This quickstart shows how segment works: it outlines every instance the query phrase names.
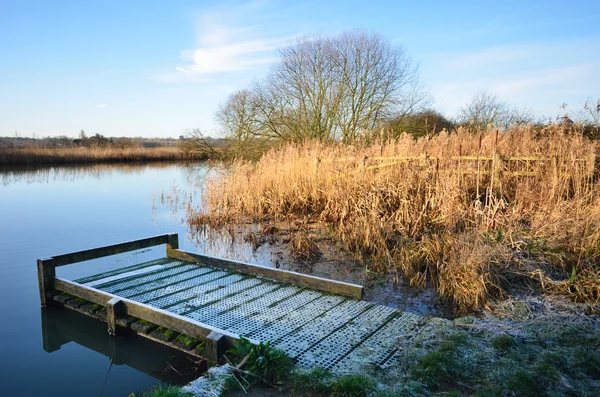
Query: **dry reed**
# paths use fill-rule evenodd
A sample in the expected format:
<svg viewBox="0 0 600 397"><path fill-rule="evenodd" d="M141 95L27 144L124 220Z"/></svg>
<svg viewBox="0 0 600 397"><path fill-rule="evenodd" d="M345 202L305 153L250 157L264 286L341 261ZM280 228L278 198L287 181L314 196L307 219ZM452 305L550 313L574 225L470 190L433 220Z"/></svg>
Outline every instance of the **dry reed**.
<svg viewBox="0 0 600 397"><path fill-rule="evenodd" d="M189 160L195 159L200 160L205 159L196 155L192 152L185 152L176 147L144 148L140 147L134 148L93 148L82 147L78 148L62 148L58 149L36 148L0 149L0 166L34 166L64 164L104 163L127 162Z"/></svg>
<svg viewBox="0 0 600 397"><path fill-rule="evenodd" d="M541 131L522 126L501 133L490 129L475 135L463 130L415 140L408 135L391 142L372 134L365 142L351 146L311 142L290 145L269 152L256 163L236 161L221 175L209 179L203 192L203 208L189 210L190 224L218 227L247 220L306 218L330 227L348 250L364 260L371 271L399 270L413 286L433 285L441 296L448 297L460 308L482 307L493 298L501 297L515 283L539 287L549 291L567 294L578 300L599 302L600 298L600 185L594 177L597 144L580 136L566 133L555 124Z"/></svg>

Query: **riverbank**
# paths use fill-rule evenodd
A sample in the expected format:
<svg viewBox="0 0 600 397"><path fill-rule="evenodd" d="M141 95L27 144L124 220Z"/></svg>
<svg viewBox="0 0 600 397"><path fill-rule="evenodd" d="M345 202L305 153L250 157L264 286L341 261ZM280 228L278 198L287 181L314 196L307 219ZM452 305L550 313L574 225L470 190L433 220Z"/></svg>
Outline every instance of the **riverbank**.
<svg viewBox="0 0 600 397"><path fill-rule="evenodd" d="M123 148L110 147L106 148L75 147L73 148L34 148L0 149L0 166L39 166L85 164L98 163L125 163L190 160L201 161L207 159L207 155L203 153L183 150L177 147L165 147L147 148L143 147Z"/></svg>
<svg viewBox="0 0 600 397"><path fill-rule="evenodd" d="M480 309L510 296L513 290L521 288L570 297L574 302L600 303L600 187L597 162L598 144L581 136L566 133L558 126L549 126L543 132L520 126L503 133L491 129L477 134L462 130L415 140L408 136L392 141L373 139L351 146L314 142L290 145L267 153L257 162L236 161L222 172L209 176L202 192L202 208L188 208L187 220L192 230L220 229L231 230L231 225L280 223L289 224L287 241L290 252L309 263L318 258L319 244L305 225L316 224L369 272L382 274L397 273L414 288L433 287L440 298L448 300L461 312ZM276 234L283 229L276 228L266 234Z"/></svg>
<svg viewBox="0 0 600 397"><path fill-rule="evenodd" d="M333 374L321 368L296 368L273 384L254 382L250 388L240 376L244 376L243 371L221 371L220 380L215 376L179 391L171 389L171 394L148 394L158 396L184 396L184 392L195 391L197 396L213 395L230 396L321 396L325 397L352 396L360 397L423 396L437 395L456 396L501 396L505 395L526 396L552 395L577 396L595 396L600 388L600 316L586 313L584 305L572 304L560 298L543 299L528 297L511 299L496 308L496 313L485 312L479 317L470 316L457 318L452 321L433 317L422 317L420 322L410 329L398 330L394 358L389 365L364 369L358 361L354 372ZM202 395L201 386L212 388ZM240 383L248 390L242 391Z"/></svg>

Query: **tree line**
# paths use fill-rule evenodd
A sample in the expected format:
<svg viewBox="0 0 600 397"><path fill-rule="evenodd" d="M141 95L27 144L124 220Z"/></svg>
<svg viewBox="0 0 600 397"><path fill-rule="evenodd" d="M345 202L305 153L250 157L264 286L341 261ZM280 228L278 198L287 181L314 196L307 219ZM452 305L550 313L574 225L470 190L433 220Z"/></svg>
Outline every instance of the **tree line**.
<svg viewBox="0 0 600 397"><path fill-rule="evenodd" d="M531 110L515 108L500 100L496 95L486 92L478 93L461 107L457 119L451 120L433 108L430 94L418 78L418 68L411 60L402 46L393 44L377 33L360 30L353 30L334 36L305 37L288 46L279 49L279 60L273 65L265 78L234 92L219 106L215 116L221 135L225 139L229 157L258 156L267 148L280 142L298 142L310 139L341 142L349 144L369 133L384 130L391 139L407 132L417 138L462 126L474 131L489 126L503 127L526 123L545 123L535 120ZM588 100L582 112L566 112L556 121L568 125L581 122L585 134L593 138L600 138L600 101ZM188 143L189 148L215 151L198 130L194 130Z"/></svg>

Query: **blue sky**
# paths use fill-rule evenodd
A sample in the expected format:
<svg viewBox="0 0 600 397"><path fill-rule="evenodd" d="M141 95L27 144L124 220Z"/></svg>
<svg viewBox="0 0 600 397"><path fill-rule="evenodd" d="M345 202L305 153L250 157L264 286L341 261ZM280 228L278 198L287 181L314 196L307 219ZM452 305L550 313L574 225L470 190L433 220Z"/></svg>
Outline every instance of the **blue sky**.
<svg viewBox="0 0 600 397"><path fill-rule="evenodd" d="M277 48L291 42L299 36L330 35L354 28L372 30L405 48L408 56L419 65L421 79L434 98L434 107L450 117L455 116L459 107L481 89L496 94L500 99L519 108L528 107L537 115L554 118L562 112L561 105L567 102L569 111L581 109L587 98L600 99L600 1L426 1L207 1L58 1L0 0L0 136L76 136L82 128L88 135L98 133L108 136L176 137L197 127L213 136L217 132L213 115L218 105L232 92L265 76L271 63L277 60Z"/></svg>

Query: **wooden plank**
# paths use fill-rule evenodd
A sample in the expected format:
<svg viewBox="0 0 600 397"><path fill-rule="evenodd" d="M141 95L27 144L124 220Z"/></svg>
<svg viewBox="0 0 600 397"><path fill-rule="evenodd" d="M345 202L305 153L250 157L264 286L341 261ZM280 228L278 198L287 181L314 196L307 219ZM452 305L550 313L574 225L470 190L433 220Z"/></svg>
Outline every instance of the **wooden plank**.
<svg viewBox="0 0 600 397"><path fill-rule="evenodd" d="M57 267L84 261L117 254L163 244L167 244L170 242L174 241L172 233L158 236L107 246L95 248L77 252L60 255L53 257L52 266Z"/></svg>
<svg viewBox="0 0 600 397"><path fill-rule="evenodd" d="M124 298L74 282L60 278L55 278L55 289L61 291L65 292L89 301L106 306L111 299L115 298L121 301L123 305L123 313L148 321L152 323L178 332L188 336L205 340L211 332L222 334L224 338L224 342L225 350L233 347L234 342L239 341L239 336L234 334L168 311L137 302ZM252 344L258 342L251 340Z"/></svg>
<svg viewBox="0 0 600 397"><path fill-rule="evenodd" d="M171 249L166 254L171 258L190 262L194 262L235 272L267 278L278 281L322 291L346 296L357 299L362 299L364 287L363 286L307 275L290 271L276 269L249 264L241 262L228 260Z"/></svg>
<svg viewBox="0 0 600 397"><path fill-rule="evenodd" d="M49 302L49 293L54 287L53 283L55 278L55 268L53 265L53 258L48 258L46 259L38 259L37 263L38 271L38 283L40 296L40 300L42 307L47 307Z"/></svg>

